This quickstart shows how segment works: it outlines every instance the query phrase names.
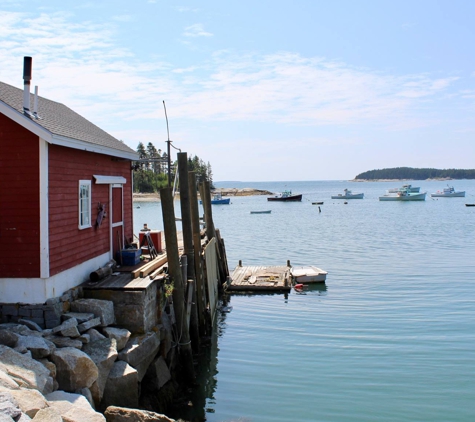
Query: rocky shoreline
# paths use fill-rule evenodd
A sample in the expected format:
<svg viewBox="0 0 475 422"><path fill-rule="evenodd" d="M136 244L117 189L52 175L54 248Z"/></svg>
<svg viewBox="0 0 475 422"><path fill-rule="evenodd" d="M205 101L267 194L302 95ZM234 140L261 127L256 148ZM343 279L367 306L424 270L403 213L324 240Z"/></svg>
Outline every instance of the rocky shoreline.
<svg viewBox="0 0 475 422"><path fill-rule="evenodd" d="M90 422L159 421L170 422L174 420L162 414L139 408L140 385L143 378L147 388L154 387L154 396L172 379L164 356L171 344L171 334L160 324L144 334L133 334L127 329L116 325L114 305L111 301L92 299L70 298L65 302L57 302L63 305L67 302L69 310L61 314L61 318L53 328L44 329L27 317L21 317L28 309L24 307L16 307L19 315L15 322L0 323L0 420L20 422L32 421L41 422Z"/></svg>

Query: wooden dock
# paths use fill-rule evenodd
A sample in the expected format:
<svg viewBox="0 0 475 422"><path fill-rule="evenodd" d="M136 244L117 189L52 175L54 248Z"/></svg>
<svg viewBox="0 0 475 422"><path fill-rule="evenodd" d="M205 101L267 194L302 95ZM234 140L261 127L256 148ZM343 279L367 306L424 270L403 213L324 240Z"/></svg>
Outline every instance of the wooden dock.
<svg viewBox="0 0 475 422"><path fill-rule="evenodd" d="M231 276L231 280L227 285L226 289L229 291L244 291L289 292L291 289L291 283L290 266L237 266L234 270Z"/></svg>

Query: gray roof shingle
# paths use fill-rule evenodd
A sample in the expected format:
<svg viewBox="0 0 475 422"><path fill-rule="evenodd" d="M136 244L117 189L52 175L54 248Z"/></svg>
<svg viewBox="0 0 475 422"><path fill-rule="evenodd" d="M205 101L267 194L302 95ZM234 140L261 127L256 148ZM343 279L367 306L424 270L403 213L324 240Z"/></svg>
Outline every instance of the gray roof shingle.
<svg viewBox="0 0 475 422"><path fill-rule="evenodd" d="M53 134L99 146L116 150L130 154L136 152L121 141L115 138L66 106L60 103L38 96L38 114L42 119L29 118L36 123ZM23 90L14 87L0 81L0 100L12 108L23 114ZM34 95L30 93L30 98L31 110L33 107Z"/></svg>

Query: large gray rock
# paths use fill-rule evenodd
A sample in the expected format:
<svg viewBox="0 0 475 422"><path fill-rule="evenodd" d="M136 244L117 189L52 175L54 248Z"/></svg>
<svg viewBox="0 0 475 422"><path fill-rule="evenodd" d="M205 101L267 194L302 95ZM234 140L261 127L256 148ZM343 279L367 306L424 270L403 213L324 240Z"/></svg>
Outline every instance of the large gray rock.
<svg viewBox="0 0 475 422"><path fill-rule="evenodd" d="M26 326L30 329L41 333L42 332L42 328L36 323L33 321L32 321L25 319L21 319L17 322Z"/></svg>
<svg viewBox="0 0 475 422"><path fill-rule="evenodd" d="M69 312L62 315L62 319L65 320L69 319L74 318L77 320L78 324L80 324L90 320L94 318L94 314L92 313L83 313L73 312Z"/></svg>
<svg viewBox="0 0 475 422"><path fill-rule="evenodd" d="M130 331L124 328L108 327L103 328L103 333L109 338L114 338L117 342L117 351L121 351L126 345L131 335Z"/></svg>
<svg viewBox="0 0 475 422"><path fill-rule="evenodd" d="M61 416L64 422L105 422L106 420L102 414L95 412L86 398L79 394L69 393L62 391L56 391L46 396L45 397L50 407L56 410Z"/></svg>
<svg viewBox="0 0 475 422"><path fill-rule="evenodd" d="M57 347L50 341L44 338L35 336L19 336L16 348L25 348L30 351L34 359L40 359L49 356Z"/></svg>
<svg viewBox="0 0 475 422"><path fill-rule="evenodd" d="M125 407L134 408L138 408L139 392L139 383L137 373L138 372L124 361L116 361L109 375L104 391L102 403L103 407L120 404Z"/></svg>
<svg viewBox="0 0 475 422"><path fill-rule="evenodd" d="M18 404L13 396L10 392L0 392L0 418L2 414L3 415L12 418L16 418L22 414L21 410L18 405Z"/></svg>
<svg viewBox="0 0 475 422"><path fill-rule="evenodd" d="M7 370L0 362L0 390L3 389L11 390L20 388L18 384L13 378L8 375Z"/></svg>
<svg viewBox="0 0 475 422"><path fill-rule="evenodd" d="M98 368L89 356L85 353L75 348L67 347L69 348L56 349L51 356L51 359L56 366L57 370L57 379L60 389L70 392L72 392L85 387L88 388L98 379Z"/></svg>
<svg viewBox="0 0 475 422"><path fill-rule="evenodd" d="M77 339L72 339L68 337L65 337L52 335L47 337L45 337L49 340L53 343L54 343L57 348L63 348L72 347L81 350L83 345L83 342Z"/></svg>
<svg viewBox="0 0 475 422"><path fill-rule="evenodd" d="M106 338L105 336L95 329L93 328L91 328L84 334L88 334L90 338L90 341L93 342L97 340Z"/></svg>
<svg viewBox="0 0 475 422"><path fill-rule="evenodd" d="M168 367L163 357L159 355L159 357L155 359L149 367L147 371L147 379L152 385L154 389L158 390L171 379L171 375Z"/></svg>
<svg viewBox="0 0 475 422"><path fill-rule="evenodd" d="M35 330L33 330L29 328L25 325L16 323L8 323L6 324L1 324L0 326L0 330L5 329L9 331L17 334L26 336L30 335L42 337L42 333L39 332Z"/></svg>
<svg viewBox="0 0 475 422"><path fill-rule="evenodd" d="M109 374L118 355L116 348L116 343L115 339L104 338L106 339L98 340L85 345L83 351L89 355L98 368L98 376L97 380L90 388L96 407L99 406L102 399L105 387Z"/></svg>
<svg viewBox="0 0 475 422"><path fill-rule="evenodd" d="M78 326L78 329L80 333L84 333L91 329L95 328L96 327L100 327L102 324L101 318L97 317L90 320L86 321Z"/></svg>
<svg viewBox="0 0 475 422"><path fill-rule="evenodd" d="M130 338L126 346L119 354L118 359L125 361L135 368L143 361L154 357L157 353L159 349L160 343L159 333L152 331L143 335Z"/></svg>
<svg viewBox="0 0 475 422"><path fill-rule="evenodd" d="M3 365L4 371L20 386L39 390L42 394L47 394L53 390L53 380L49 373L48 369L40 363L5 346L0 345L0 361Z"/></svg>
<svg viewBox="0 0 475 422"><path fill-rule="evenodd" d="M81 299L75 301L71 303L71 312L89 313L93 313L95 317L101 317L101 326L106 326L114 324L115 320L114 313L114 307L113 302L105 300L93 299Z"/></svg>
<svg viewBox="0 0 475 422"><path fill-rule="evenodd" d="M35 422L63 422L63 420L59 412L53 408L51 407L47 407L49 408L42 409L37 412L35 416L32 420Z"/></svg>
<svg viewBox="0 0 475 422"><path fill-rule="evenodd" d="M30 418L34 418L37 412L41 409L47 408L48 406L45 398L39 391L32 389L25 389L23 388L19 390L12 390L10 393L15 399L18 405L22 412L29 416Z"/></svg>
<svg viewBox="0 0 475 422"><path fill-rule="evenodd" d="M49 360L45 358L41 358L43 359L37 359L37 361L41 363L50 371L50 375L54 378L56 378L57 371L56 366L54 363Z"/></svg>
<svg viewBox="0 0 475 422"><path fill-rule="evenodd" d="M136 409L125 408L125 407L110 406L105 410L104 414L108 422L174 422L175 420L170 418L165 415L149 411Z"/></svg>
<svg viewBox="0 0 475 422"><path fill-rule="evenodd" d="M54 327L51 331L55 334L61 333L61 335L65 335L62 332L78 326L78 320L75 318L70 318L66 320L61 324L56 327Z"/></svg>
<svg viewBox="0 0 475 422"><path fill-rule="evenodd" d="M4 345L12 348L16 346L19 336L19 335L7 329L0 329L0 345Z"/></svg>

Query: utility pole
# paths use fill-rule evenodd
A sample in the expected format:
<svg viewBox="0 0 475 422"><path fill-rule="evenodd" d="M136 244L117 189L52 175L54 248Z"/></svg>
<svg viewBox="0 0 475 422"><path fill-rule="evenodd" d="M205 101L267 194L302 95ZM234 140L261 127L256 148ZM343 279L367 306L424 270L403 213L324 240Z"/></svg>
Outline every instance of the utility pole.
<svg viewBox="0 0 475 422"><path fill-rule="evenodd" d="M171 155L170 149L170 145L171 143L169 135L169 128L167 114L165 103L164 99L163 101L164 109L165 113L167 129L167 142L166 140L167 146L167 150L168 170L168 187L171 187L171 162L170 153Z"/></svg>

